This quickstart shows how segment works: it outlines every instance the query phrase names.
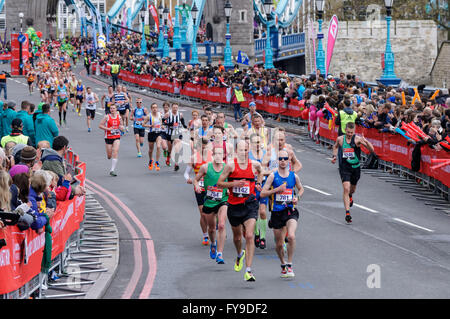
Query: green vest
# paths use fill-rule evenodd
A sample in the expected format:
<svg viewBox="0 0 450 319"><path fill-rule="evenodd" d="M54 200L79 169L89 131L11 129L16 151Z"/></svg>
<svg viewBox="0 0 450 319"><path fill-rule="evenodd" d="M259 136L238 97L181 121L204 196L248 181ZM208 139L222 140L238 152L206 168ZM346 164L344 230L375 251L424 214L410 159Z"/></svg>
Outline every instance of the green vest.
<svg viewBox="0 0 450 319"><path fill-rule="evenodd" d="M111 67L111 73L113 74L117 74L119 71L119 65L117 64L113 64Z"/></svg>
<svg viewBox="0 0 450 319"><path fill-rule="evenodd" d="M220 176L223 171L225 164L224 163L220 172L216 172L213 166L213 162L209 162L207 172L204 178L204 187L206 191L206 195L204 205L209 208L213 208L222 202L226 202L228 200L228 196L227 189L221 189L217 188L217 183ZM221 193L222 194L221 198L216 196Z"/></svg>
<svg viewBox="0 0 450 319"><path fill-rule="evenodd" d="M1 139L1 146L4 148L7 143L13 141L11 142L15 142L17 144L22 144L27 145L29 137L22 134L18 135L14 135L14 136L9 135L5 136Z"/></svg>
<svg viewBox="0 0 450 319"><path fill-rule="evenodd" d="M341 127L341 132L345 134L345 130L347 123L351 122L355 123L355 122L357 118L357 114L358 113L354 112L351 114L346 113L345 111L341 110L339 112Z"/></svg>
<svg viewBox="0 0 450 319"><path fill-rule="evenodd" d="M344 134L343 140L342 151L342 156L344 161L344 158L347 162L349 164L353 167L351 168L356 168L360 167L360 161L358 157L359 153L360 153L358 149L356 147L352 147L352 145L346 142L346 137ZM353 136L352 141L354 141L354 137Z"/></svg>
<svg viewBox="0 0 450 319"><path fill-rule="evenodd" d="M241 90L234 90L235 95L238 102L242 102L246 100L245 99Z"/></svg>

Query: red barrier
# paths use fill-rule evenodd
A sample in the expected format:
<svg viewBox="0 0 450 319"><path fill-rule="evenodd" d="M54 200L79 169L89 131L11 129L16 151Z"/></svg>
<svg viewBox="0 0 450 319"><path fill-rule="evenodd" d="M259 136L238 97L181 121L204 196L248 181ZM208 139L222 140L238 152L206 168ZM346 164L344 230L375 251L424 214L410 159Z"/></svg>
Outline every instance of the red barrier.
<svg viewBox="0 0 450 319"><path fill-rule="evenodd" d="M400 165L405 167L411 169L411 165L413 146L408 146L406 141L403 137L389 133L381 133L374 129L369 129L357 126L356 134L362 134L374 146L375 152L380 159ZM450 165L434 169L431 169L432 165L432 159L450 159L450 154L445 151L437 151L426 146L421 148L421 167L420 172L435 179L440 181L449 188L450 186ZM327 120L321 118L320 121L319 135L326 138L334 141L337 137L337 128L335 128L334 132L329 129ZM362 147L362 149L366 154L369 151Z"/></svg>
<svg viewBox="0 0 450 319"><path fill-rule="evenodd" d="M36 231L29 229L21 232L17 226L8 226L0 232L0 237L6 240L7 245L0 250L0 294L5 294L16 290L23 286L33 278L40 273L44 246L45 244L45 233L38 234ZM76 197L71 200L62 202L58 202L54 216L50 219L50 224L52 228L52 259L59 255L64 251L66 243L70 236L78 229L84 217L85 205L85 196L81 197ZM85 182L85 171L86 167L85 163L81 163L77 166L82 170L76 177L84 187Z"/></svg>

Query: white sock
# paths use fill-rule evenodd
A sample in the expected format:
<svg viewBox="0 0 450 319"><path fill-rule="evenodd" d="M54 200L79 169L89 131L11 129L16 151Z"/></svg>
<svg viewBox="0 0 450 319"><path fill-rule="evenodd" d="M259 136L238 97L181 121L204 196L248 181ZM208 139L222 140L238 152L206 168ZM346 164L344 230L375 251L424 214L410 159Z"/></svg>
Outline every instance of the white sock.
<svg viewBox="0 0 450 319"><path fill-rule="evenodd" d="M246 270L246 272L251 272L251 267L247 267Z"/></svg>
<svg viewBox="0 0 450 319"><path fill-rule="evenodd" d="M113 157L112 162L112 164L111 171L115 171L115 168L117 164L118 160L119 159L114 159Z"/></svg>
<svg viewBox="0 0 450 319"><path fill-rule="evenodd" d="M203 233L203 237L205 238L206 237L210 238L209 237L208 233Z"/></svg>

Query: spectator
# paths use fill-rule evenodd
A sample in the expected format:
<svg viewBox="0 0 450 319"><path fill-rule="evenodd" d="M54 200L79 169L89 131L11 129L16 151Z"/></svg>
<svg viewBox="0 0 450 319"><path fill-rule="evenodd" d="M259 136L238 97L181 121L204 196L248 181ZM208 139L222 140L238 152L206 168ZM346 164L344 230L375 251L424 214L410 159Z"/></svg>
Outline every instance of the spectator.
<svg viewBox="0 0 450 319"><path fill-rule="evenodd" d="M36 144L44 140L49 142L51 147L55 137L59 135L59 131L55 121L50 115L50 105L45 103L42 107L42 113L36 116L36 121L35 125L36 129Z"/></svg>
<svg viewBox="0 0 450 319"><path fill-rule="evenodd" d="M16 118L12 121L11 126L11 133L8 135L2 137L1 140L1 147L5 147L7 142L14 142L18 144L32 145L32 142L30 138L22 133L23 131L23 124L21 119L20 118Z"/></svg>
<svg viewBox="0 0 450 319"><path fill-rule="evenodd" d="M9 101L11 102L3 103L2 101L3 105L3 111L1 115L1 129L2 129L1 133L1 137L9 135L11 132L11 125L13 120L16 116L15 107L15 102Z"/></svg>
<svg viewBox="0 0 450 319"><path fill-rule="evenodd" d="M27 101L23 101L21 104L21 109L17 114L16 118L18 118L22 120L23 126L23 134L31 139L31 145L35 146L35 131L33 119L32 115L30 115L30 111L31 105L32 104ZM34 110L34 105L33 107L33 112Z"/></svg>
<svg viewBox="0 0 450 319"><path fill-rule="evenodd" d="M30 185L29 196L28 198L30 202L36 218L34 222L32 223L31 228L39 233L43 232L43 228L47 223L47 219L41 206L43 198L43 193L47 188L47 184L46 180L44 176L39 174L36 174L31 177L30 181Z"/></svg>

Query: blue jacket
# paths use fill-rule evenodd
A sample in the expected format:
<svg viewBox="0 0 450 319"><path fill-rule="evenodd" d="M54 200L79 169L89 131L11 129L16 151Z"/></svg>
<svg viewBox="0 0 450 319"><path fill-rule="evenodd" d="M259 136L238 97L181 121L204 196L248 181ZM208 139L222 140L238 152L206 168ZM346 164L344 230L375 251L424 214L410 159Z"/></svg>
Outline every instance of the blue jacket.
<svg viewBox="0 0 450 319"><path fill-rule="evenodd" d="M34 216L35 214L36 219L31 225L32 230L37 230L45 226L47 222L47 218L46 218L44 213L40 213L38 208L37 203L38 202L42 200L42 197L38 196L35 191L32 187L30 187L29 194L28 198L32 205L31 207L34 211Z"/></svg>

